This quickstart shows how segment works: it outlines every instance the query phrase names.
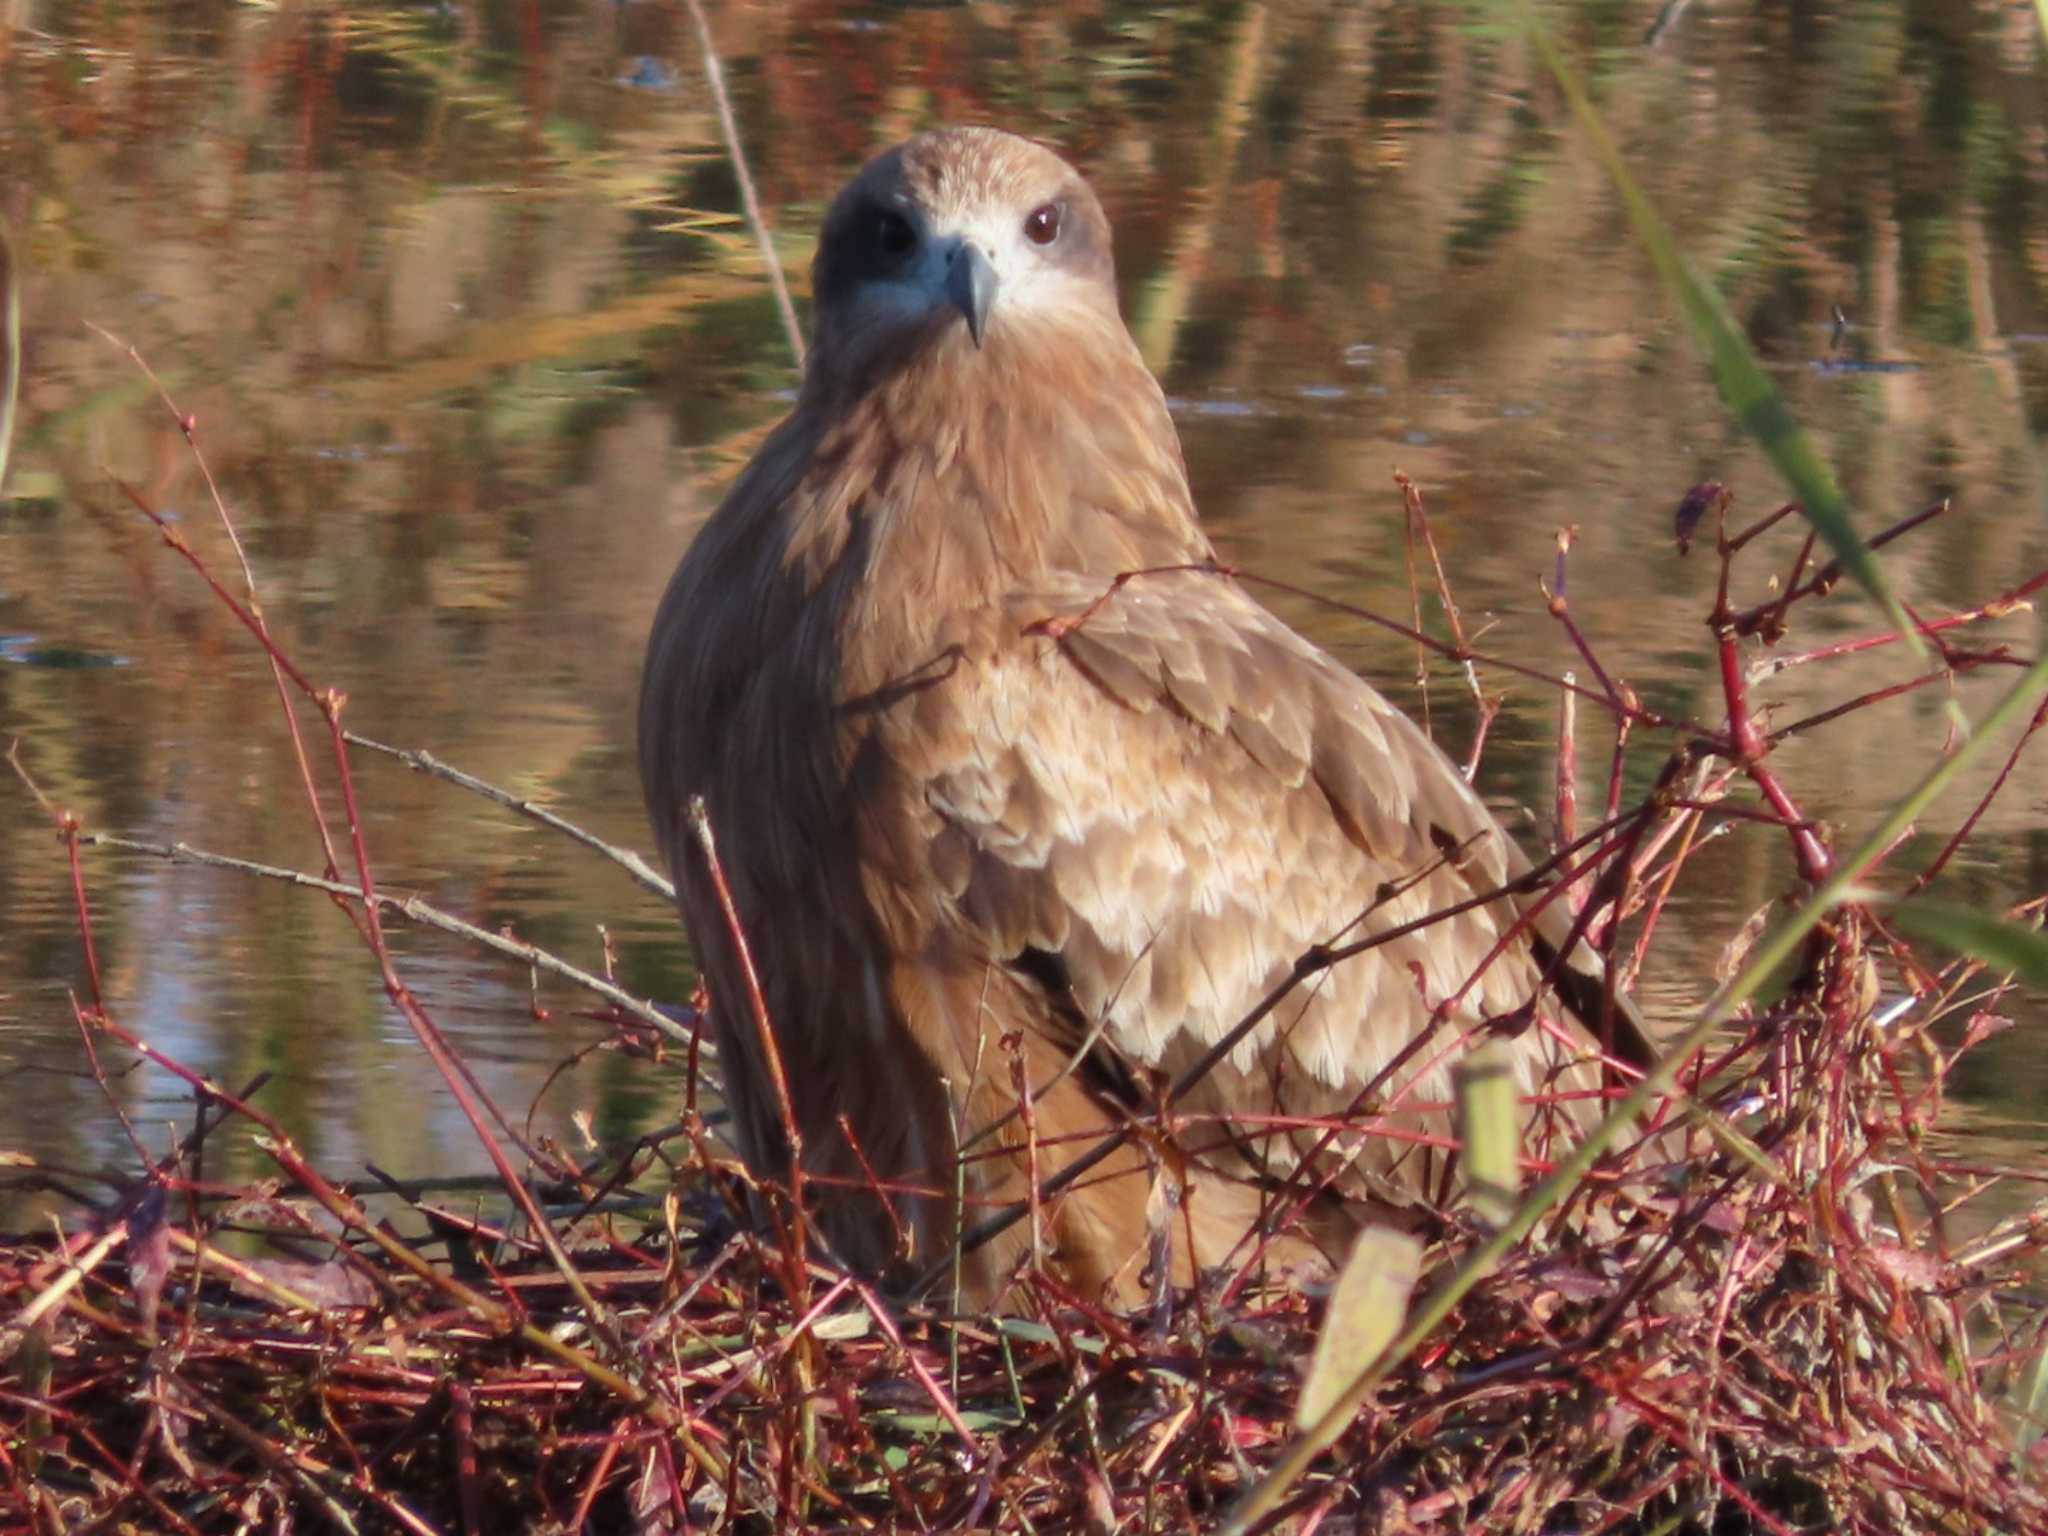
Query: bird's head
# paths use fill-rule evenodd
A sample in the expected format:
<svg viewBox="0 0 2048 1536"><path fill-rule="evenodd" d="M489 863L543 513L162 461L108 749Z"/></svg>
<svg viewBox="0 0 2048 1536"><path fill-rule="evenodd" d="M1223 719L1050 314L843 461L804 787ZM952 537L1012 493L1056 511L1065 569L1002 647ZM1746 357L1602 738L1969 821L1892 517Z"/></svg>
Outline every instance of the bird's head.
<svg viewBox="0 0 2048 1536"><path fill-rule="evenodd" d="M914 358L932 347L980 351L1043 324L1118 321L1109 225L1095 196L1077 171L1045 146L998 130L969 127L937 130L920 135L874 158L836 198L827 214L814 264L818 368L843 374Z"/></svg>

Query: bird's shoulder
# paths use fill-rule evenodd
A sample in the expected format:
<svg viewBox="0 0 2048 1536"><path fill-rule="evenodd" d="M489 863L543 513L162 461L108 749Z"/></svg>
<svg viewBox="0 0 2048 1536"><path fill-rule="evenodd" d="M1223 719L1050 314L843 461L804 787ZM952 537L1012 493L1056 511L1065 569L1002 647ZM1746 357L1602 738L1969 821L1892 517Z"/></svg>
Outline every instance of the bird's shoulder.
<svg viewBox="0 0 2048 1536"><path fill-rule="evenodd" d="M1461 847L1460 861L1474 876L1497 882L1508 874L1504 842L1490 813L1432 742L1378 691L1252 599L1226 571L1203 562L1104 579L1093 576L1049 577L977 613L957 615L930 649L932 687L912 692L900 743L926 765L925 782L1006 762L1010 777L1077 792L1083 787L1062 764L1101 763L1099 814L1122 823L1140 817L1160 786L1143 777L1147 753L1160 753L1159 775L1177 770L1191 796L1205 788L1269 807L1302 793L1327 817L1323 831L1378 866ZM1070 792L1068 821L1082 813Z"/></svg>

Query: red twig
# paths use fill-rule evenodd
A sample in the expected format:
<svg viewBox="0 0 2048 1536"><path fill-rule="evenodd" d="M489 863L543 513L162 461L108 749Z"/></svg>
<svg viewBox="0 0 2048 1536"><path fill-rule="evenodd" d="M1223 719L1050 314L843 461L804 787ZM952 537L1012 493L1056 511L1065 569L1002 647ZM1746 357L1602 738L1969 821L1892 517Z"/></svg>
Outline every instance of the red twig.
<svg viewBox="0 0 2048 1536"><path fill-rule="evenodd" d="M1571 614L1567 597L1567 557L1576 537L1576 527L1558 529L1556 554L1551 582L1538 582L1551 616L1559 622L1600 685L1604 698L1623 720L1632 718L1636 712L1633 692L1617 685L1601 663Z"/></svg>
<svg viewBox="0 0 2048 1536"><path fill-rule="evenodd" d="M1911 882L1910 891L1921 890L1938 877L1956 852L1969 837L1985 812L2006 784L2028 744L2048 721L2048 699L2044 699L2031 718L1987 789L1944 845L1933 861Z"/></svg>
<svg viewBox="0 0 2048 1536"><path fill-rule="evenodd" d="M1831 869L1831 858L1822 842L1793 801L1784 784L1765 762L1770 744L1755 720L1749 701L1747 679L1739 651L1740 624L1728 610L1728 583L1734 553L1739 546L1722 531L1718 536L1721 572L1716 604L1708 623L1714 634L1728 728L1730 756L1782 818L1788 830L1800 876L1811 885L1823 883Z"/></svg>
<svg viewBox="0 0 2048 1536"><path fill-rule="evenodd" d="M1839 581L1843 571L1839 561L1831 560L1804 583L1790 586L1781 594L1739 614L1729 615L1727 622L1737 635L1746 636L1762 632L1768 623L1779 622L1792 603L1813 595L1826 596ZM1949 510L1950 502L1945 499L1920 512L1901 520L1869 539L1865 546L1873 552ZM1760 527L1727 546L1727 553L1731 555Z"/></svg>
<svg viewBox="0 0 2048 1536"><path fill-rule="evenodd" d="M2048 571L2043 571L1988 602L1932 621L1915 621L1916 632L1931 640L1955 629L2004 616L2031 606L2030 598L2048 584ZM1898 629L1829 644L1802 652L1764 657L1751 668L1752 682L1801 666L1896 644L1903 638ZM1983 654L1982 660L2014 660L1998 651Z"/></svg>
<svg viewBox="0 0 2048 1536"><path fill-rule="evenodd" d="M213 506L230 543L243 576L250 619L265 650L303 790L323 852L326 873L332 876L338 869L332 840L321 805L297 716L285 685L285 667L280 651L272 641L261 608L253 568L199 440L196 415L181 411L139 350L89 320L87 326L126 354L154 386L159 399L178 427L205 482ZM138 499L133 489L122 486L132 501Z"/></svg>
<svg viewBox="0 0 2048 1536"><path fill-rule="evenodd" d="M789 1160L789 1214L786 1267L792 1298L800 1298L808 1288L805 1258L804 1145L775 1031L744 929L718 856L713 830L702 798L692 798L685 812L699 845L748 989L749 1019L755 1031L775 1097Z"/></svg>

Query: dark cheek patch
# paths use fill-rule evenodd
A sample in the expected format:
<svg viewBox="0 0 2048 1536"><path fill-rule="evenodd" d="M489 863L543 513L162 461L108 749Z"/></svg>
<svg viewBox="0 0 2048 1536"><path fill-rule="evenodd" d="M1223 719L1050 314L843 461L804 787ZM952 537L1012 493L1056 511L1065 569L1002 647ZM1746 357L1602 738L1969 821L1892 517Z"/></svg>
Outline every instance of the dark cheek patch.
<svg viewBox="0 0 2048 1536"><path fill-rule="evenodd" d="M901 146L876 159L834 199L822 227L812 269L815 307L822 316L848 303L863 284L887 276L893 264L875 240L873 221L878 211L886 208L909 214L895 189L900 181L903 153Z"/></svg>
<svg viewBox="0 0 2048 1536"><path fill-rule="evenodd" d="M814 299L820 310L830 310L849 301L856 290L865 283L886 276L889 264L871 241L862 240L857 217L832 220L823 234L813 269Z"/></svg>

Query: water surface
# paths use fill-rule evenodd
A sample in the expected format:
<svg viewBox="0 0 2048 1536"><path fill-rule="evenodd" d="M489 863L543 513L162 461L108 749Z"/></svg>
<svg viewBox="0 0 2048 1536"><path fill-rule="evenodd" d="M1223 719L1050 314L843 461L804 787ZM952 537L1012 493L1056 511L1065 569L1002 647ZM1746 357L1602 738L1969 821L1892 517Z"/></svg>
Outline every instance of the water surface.
<svg viewBox="0 0 2048 1536"><path fill-rule="evenodd" d="M47 796L93 828L316 871L320 860L263 656L126 503L116 476L168 511L225 578L236 570L179 424L101 327L140 349L177 402L229 502L276 634L365 735L430 751L625 845L645 845L630 722L643 631L677 553L789 398L796 376L738 202L686 11L649 0L280 8L202 0L87 7L16 0L0 38L0 209L25 256L26 363L16 456L0 508L0 724ZM711 9L753 171L799 302L822 205L866 154L932 121L986 120L1055 140L1090 172L1114 221L1125 311L1172 397L1204 518L1228 559L1311 592L1401 618L1410 606L1396 469L1423 487L1468 621L1489 651L1560 671L1575 659L1538 593L1561 525L1578 528L1569 596L1605 664L1660 709L1710 720L1711 559L1673 551L1670 510L1695 480L1724 480L1750 515L1776 504L1778 485L1716 400L1580 133L1526 49L1476 7L1331 4L923 8L829 3ZM1902 595L1930 615L1993 595L2043 566L2048 360L2048 127L2040 46L2025 6L1876 0L1846 6L1690 5L1650 44L1655 4L1580 6L1564 30L1626 154L1838 469L1866 531L1947 497L1955 509L1886 557ZM264 1102L329 1170L474 1171L481 1160L344 918L321 897L242 876L92 852L85 863L108 1007L164 1050L232 1084L271 1071ZM384 883L599 967L607 932L623 983L681 1001L691 972L670 914L610 866L490 805L376 759L358 762L367 840ZM131 1165L70 1017L87 979L60 848L24 787L0 774L0 1148L80 1171ZM503 1105L572 1145L656 1126L673 1108L674 1077L609 1054L548 1074L603 1033L577 996L441 938L400 930L403 973ZM1944 732L1940 690L1924 690L1789 746L1777 760L1807 810L1855 834L1923 771ZM1726 938L1789 883L1781 839L1749 832L1713 843L1684 881L1644 994L1667 1017L1710 990ZM1998 904L2048 889L2048 773L2026 762L1944 884L1952 898ZM1961 1124L1987 1157L2039 1135L2041 1008L2015 999L2016 1029L1960 1074ZM1537 842L1547 822L1557 705L1542 687L1481 670L1507 702L1484 754L1485 789ZM1375 626L1301 596L1273 597L1285 616L1420 711L1413 651ZM1908 675L1887 650L1774 683L1780 720ZM159 1151L192 1114L175 1081L109 1054L115 1097ZM1474 719L1455 671L1434 669L1427 708L1443 741L1462 757ZM1870 609L1845 592L1793 639L1808 645L1875 627ZM1928 858L1974 796L1966 784L1902 856ZM1752 601L1797 547L1790 529L1748 573ZM2040 625L2019 611L1984 632L2030 653ZM1592 799L1609 736L1589 717L1582 749ZM2000 678L1958 690L1980 711Z"/></svg>

